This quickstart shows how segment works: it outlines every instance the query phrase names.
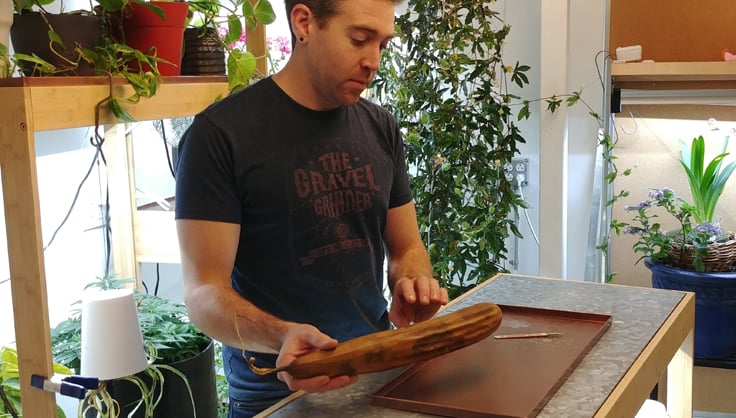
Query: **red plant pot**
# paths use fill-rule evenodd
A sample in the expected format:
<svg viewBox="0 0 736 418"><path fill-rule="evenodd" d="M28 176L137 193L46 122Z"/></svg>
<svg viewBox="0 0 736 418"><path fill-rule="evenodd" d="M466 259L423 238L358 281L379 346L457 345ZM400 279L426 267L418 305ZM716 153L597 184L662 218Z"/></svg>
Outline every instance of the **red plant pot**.
<svg viewBox="0 0 736 418"><path fill-rule="evenodd" d="M152 10L144 6L133 3L129 3L130 11L123 12L122 27L124 43L133 48L141 51L150 55L154 55L166 61L157 63L159 71L162 76L178 76L181 72L181 63L183 51L183 39L188 11L188 4L183 2L153 2L151 4L161 8L165 14L164 20Z"/></svg>

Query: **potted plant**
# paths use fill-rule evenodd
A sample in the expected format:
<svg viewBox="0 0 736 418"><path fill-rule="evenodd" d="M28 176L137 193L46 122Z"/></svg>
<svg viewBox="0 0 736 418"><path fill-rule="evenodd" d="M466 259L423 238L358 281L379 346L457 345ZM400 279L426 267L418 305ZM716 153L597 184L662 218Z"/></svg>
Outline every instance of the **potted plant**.
<svg viewBox="0 0 736 418"><path fill-rule="evenodd" d="M149 354L152 358L150 367L137 375L107 382L102 391L90 392L86 402L81 405L83 416L87 416L93 410L105 414L112 410L109 406L114 400L119 406L119 415L135 417L211 416L216 412L218 400L215 379L214 341L199 331L188 319L184 305L152 295L136 292L135 296L144 343L149 347ZM81 318L78 309L66 320L58 324L51 332L53 358L58 362L78 371L81 364ZM103 289L113 289L129 284L130 280L101 278L87 286Z"/></svg>
<svg viewBox="0 0 736 418"><path fill-rule="evenodd" d="M55 0L13 0L14 10L14 22L11 28L11 38L16 52L9 60L27 76L74 75L106 75L110 77L123 77L135 91L131 96L121 97L114 93L111 82L109 96L98 107L109 105L111 112L122 121L133 121L132 117L122 106L122 102L137 103L141 98L152 97L157 91L161 75L158 65L163 59L112 39L104 21L117 12L121 12L128 3L103 1L94 11L81 11L50 13L43 7L52 4ZM148 7L161 12L156 6L145 3Z"/></svg>
<svg viewBox="0 0 736 418"><path fill-rule="evenodd" d="M668 188L651 189L647 200L625 207L625 211L635 213L631 223L620 222L615 225L616 231L637 236L632 250L642 255L637 261L643 260L652 273L652 287L690 291L696 293L695 324L695 357L704 359L729 357L736 352L736 274L734 270L736 259L736 241L733 230L725 229L716 216L717 204L728 180L736 167L735 161L724 165L728 136L725 140L722 152L706 163L705 140L701 135L693 139L689 147L682 145L681 164L690 183L692 202L687 201ZM672 217L669 221L660 221L662 216Z"/></svg>
<svg viewBox="0 0 736 418"><path fill-rule="evenodd" d="M108 0L97 0L98 6L94 10L105 19L112 39L144 53L158 58L157 69L158 73L163 76L175 76L180 75L180 68L183 49L183 35L189 9L188 3L181 1ZM133 62L130 64L151 68L148 63L143 62L139 64Z"/></svg>
<svg viewBox="0 0 736 418"><path fill-rule="evenodd" d="M212 42L216 42L223 50L226 57L226 66L230 93L235 92L250 84L256 71L256 63L257 57L253 53L246 50L244 42L240 42L245 35L244 29L254 30L259 24L268 25L274 22L276 16L269 0L257 0L253 2L246 0L193 0L189 2L193 17L190 24L190 38L207 37Z"/></svg>
<svg viewBox="0 0 736 418"><path fill-rule="evenodd" d="M13 0L14 15L10 35L15 52L15 57L23 73L28 76L51 75L95 75L95 69L88 63L81 59L80 49L92 49L101 44L103 37L103 19L90 11L79 10L68 12L62 10L58 13L51 13L44 8L52 4L55 0Z"/></svg>

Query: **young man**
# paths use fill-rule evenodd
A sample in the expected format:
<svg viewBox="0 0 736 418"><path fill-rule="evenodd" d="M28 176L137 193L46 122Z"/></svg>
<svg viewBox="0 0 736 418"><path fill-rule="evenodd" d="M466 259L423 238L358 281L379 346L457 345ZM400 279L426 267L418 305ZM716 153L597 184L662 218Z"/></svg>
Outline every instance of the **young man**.
<svg viewBox="0 0 736 418"><path fill-rule="evenodd" d="M258 367L284 366L309 351L333 349L337 342L389 328L391 322L400 328L430 318L449 298L432 275L431 263L419 235L406 169L403 145L396 122L385 110L359 97L376 74L382 51L393 35L394 7L392 0L285 0L295 44L291 58L282 71L220 101L197 116L180 145L180 159L177 170L176 212L184 278L185 301L192 320L201 330L224 344L223 354L230 392L230 417L249 417L298 389L314 392L336 389L357 381L357 376L295 378L281 371L277 376L259 376L249 371L245 358L254 358ZM389 313L382 292L383 264L386 257L392 301Z"/></svg>

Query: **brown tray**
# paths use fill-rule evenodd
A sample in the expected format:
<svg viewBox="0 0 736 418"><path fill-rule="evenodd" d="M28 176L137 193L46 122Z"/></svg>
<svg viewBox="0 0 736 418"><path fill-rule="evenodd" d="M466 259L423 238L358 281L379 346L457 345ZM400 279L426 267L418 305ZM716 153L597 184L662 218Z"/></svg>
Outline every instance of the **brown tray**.
<svg viewBox="0 0 736 418"><path fill-rule="evenodd" d="M611 324L611 315L500 305L503 315L501 325L491 336L477 343L454 352L411 366L375 393L372 397L372 405L452 417L535 417ZM556 332L561 334L555 337L516 339L495 339L493 335L527 333Z"/></svg>

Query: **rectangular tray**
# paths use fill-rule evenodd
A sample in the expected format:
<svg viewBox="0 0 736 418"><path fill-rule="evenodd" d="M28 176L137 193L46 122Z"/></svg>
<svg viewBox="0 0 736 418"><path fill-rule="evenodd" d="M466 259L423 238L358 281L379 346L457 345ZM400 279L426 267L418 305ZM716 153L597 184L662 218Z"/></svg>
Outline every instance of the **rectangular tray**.
<svg viewBox="0 0 736 418"><path fill-rule="evenodd" d="M610 327L611 315L500 305L503 315L501 324L494 334L478 343L410 367L372 395L372 405L452 417L536 417L590 349ZM558 332L557 337L514 339L494 339L493 335L527 333Z"/></svg>

